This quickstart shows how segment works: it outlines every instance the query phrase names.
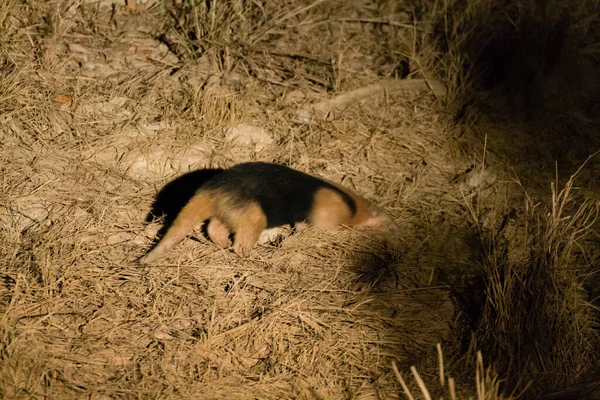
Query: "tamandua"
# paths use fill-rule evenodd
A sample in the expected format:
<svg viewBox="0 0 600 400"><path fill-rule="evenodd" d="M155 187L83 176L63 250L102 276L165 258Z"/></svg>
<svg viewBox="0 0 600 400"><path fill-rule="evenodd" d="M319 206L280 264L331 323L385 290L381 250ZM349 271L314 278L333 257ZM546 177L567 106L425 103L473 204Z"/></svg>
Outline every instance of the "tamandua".
<svg viewBox="0 0 600 400"><path fill-rule="evenodd" d="M223 247L229 246L229 232L234 234L233 252L241 256L250 251L256 243L262 231L269 228L306 222L313 226L325 228L343 225L384 229L397 227L390 215L375 205L370 204L367 200L345 188L323 179L315 177L279 164L260 162L248 162L236 165L215 175L202 185L179 213L163 237L153 249L138 261L144 264L151 263L162 257L179 242L206 220L210 220L207 230L209 238L215 243Z"/></svg>

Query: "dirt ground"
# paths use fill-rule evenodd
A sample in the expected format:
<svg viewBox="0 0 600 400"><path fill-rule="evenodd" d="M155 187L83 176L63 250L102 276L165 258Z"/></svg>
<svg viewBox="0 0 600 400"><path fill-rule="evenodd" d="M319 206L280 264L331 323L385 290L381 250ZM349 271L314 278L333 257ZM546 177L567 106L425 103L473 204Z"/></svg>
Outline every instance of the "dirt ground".
<svg viewBox="0 0 600 400"><path fill-rule="evenodd" d="M208 2L192 7L170 2L142 3L134 7L109 2L10 1L0 7L0 143L0 338L0 398L316 398L406 398L391 364L393 360L416 398L422 396L410 367L415 365L433 397L451 398L440 385L437 344L442 344L446 374L456 377L457 398L497 399L495 375L477 377L488 386L476 392L475 351L482 349L485 366L500 356L484 352L492 334L473 341L477 316L469 315L467 305L484 310L482 297L465 297L491 261L482 232L507 230L507 237L518 237L526 228L516 216L528 215L527 204L555 204L549 184L555 180L556 145L548 150L515 124L500 122L471 107L466 114L477 115L477 123L452 124L451 86L417 63L434 55L414 52L425 31L402 7L386 2ZM265 239L243 259L209 242L199 230L153 266L141 266L136 262L153 244L164 219L151 219L148 213L173 212L201 179L196 170L227 167L249 160L277 162L343 184L387 210L402 229L391 233L342 227L325 231L313 228ZM316 110L337 96L384 80L419 79L420 85L382 90L323 113ZM598 208L598 158L592 158L580 172L579 191L568 204L589 204L588 216ZM595 148L579 152L574 148L563 156L556 194ZM507 251L509 261L527 259L529 240ZM588 252L587 265L597 277L599 253ZM584 332L596 332L597 319L586 311ZM596 342L589 339L578 354L593 350ZM571 227L594 230L593 220ZM592 366L582 367L578 379L588 374ZM526 386L510 384L506 392ZM597 249L593 241L580 248ZM162 204L153 204L160 192Z"/></svg>

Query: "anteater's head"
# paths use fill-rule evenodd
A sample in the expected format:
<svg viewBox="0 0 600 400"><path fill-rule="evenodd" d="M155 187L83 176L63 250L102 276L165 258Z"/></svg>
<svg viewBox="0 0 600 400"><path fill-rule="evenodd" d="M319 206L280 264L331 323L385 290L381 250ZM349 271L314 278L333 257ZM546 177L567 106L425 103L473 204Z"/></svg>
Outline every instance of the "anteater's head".
<svg viewBox="0 0 600 400"><path fill-rule="evenodd" d="M363 227L373 228L378 229L396 229L399 227L392 218L387 212L375 205L369 204L366 208L361 214L362 214L358 222L357 220L356 226Z"/></svg>

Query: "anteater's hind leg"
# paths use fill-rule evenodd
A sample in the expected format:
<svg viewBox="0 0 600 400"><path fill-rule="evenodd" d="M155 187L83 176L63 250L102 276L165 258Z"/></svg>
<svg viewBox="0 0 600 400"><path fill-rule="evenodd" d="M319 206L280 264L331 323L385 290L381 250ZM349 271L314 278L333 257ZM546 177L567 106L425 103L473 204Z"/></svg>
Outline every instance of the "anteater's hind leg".
<svg viewBox="0 0 600 400"><path fill-rule="evenodd" d="M220 220L216 218L212 218L209 222L207 229L207 233L212 242L223 248L228 248L231 244L231 240L229 239L230 231L226 224Z"/></svg>
<svg viewBox="0 0 600 400"><path fill-rule="evenodd" d="M256 203L250 203L231 216L229 223L235 233L233 251L240 256L247 254L255 245L262 231L266 229L267 225L267 219L261 207Z"/></svg>

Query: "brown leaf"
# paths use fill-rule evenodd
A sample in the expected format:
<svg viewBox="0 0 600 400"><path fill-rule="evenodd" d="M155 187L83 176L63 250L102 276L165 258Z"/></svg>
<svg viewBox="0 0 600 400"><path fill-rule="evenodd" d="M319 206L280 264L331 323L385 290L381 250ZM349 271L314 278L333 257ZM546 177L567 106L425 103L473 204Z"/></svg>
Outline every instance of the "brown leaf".
<svg viewBox="0 0 600 400"><path fill-rule="evenodd" d="M69 103L72 101L70 97L65 95L59 95L54 98L54 101L61 103Z"/></svg>

